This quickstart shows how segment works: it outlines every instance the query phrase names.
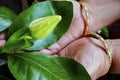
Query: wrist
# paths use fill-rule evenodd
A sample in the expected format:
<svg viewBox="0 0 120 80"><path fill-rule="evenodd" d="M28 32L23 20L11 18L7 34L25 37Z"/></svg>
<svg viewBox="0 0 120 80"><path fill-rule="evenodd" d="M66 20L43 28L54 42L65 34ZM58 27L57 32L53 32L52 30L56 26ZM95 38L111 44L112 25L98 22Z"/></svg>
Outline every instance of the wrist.
<svg viewBox="0 0 120 80"><path fill-rule="evenodd" d="M101 0L97 1L93 0L80 0L85 3L85 4L88 8L90 16L90 28L89 32L95 32L106 26L110 24L116 20L120 18L120 13L119 15L120 11L120 7L119 3L120 5L120 0ZM83 13L84 15L84 12Z"/></svg>
<svg viewBox="0 0 120 80"><path fill-rule="evenodd" d="M109 72L112 73L116 74L120 74L120 66L119 68L120 62L120 57L119 59L120 52L119 47L120 49L120 39L115 39L117 40L106 40L109 45L110 45L110 49L112 53L112 59L113 57L112 62L112 64Z"/></svg>

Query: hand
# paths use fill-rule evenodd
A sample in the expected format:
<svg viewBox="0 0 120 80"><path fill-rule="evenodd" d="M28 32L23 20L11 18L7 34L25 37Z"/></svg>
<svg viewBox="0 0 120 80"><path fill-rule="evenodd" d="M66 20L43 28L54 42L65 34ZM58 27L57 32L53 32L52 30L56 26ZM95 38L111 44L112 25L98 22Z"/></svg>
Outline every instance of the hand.
<svg viewBox="0 0 120 80"><path fill-rule="evenodd" d="M63 48L71 42L77 39L83 35L84 28L84 24L81 10L80 4L76 1L72 1L74 10L73 13L73 19L71 23L70 27L66 33L64 36L63 34L63 36L59 41L48 48L40 51L38 52L50 54L54 54L61 50Z"/></svg>
<svg viewBox="0 0 120 80"><path fill-rule="evenodd" d="M70 44L57 54L60 56L72 58L79 62L79 63L84 64L82 65L86 68L92 79L93 80L95 80L104 75L107 73L110 67L108 56L107 57L106 53L103 48L104 48L102 43L98 40L91 38L82 38L80 39L75 41Z"/></svg>

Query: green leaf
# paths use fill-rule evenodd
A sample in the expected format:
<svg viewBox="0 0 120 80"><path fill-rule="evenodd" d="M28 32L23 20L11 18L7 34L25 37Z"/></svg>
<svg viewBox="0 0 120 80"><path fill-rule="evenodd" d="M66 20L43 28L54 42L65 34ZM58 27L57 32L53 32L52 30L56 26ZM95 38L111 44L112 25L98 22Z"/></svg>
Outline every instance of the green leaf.
<svg viewBox="0 0 120 80"><path fill-rule="evenodd" d="M48 47L59 40L62 36L68 29L71 23L73 15L73 6L72 2L68 1L46 1L44 2L40 2L33 5L24 11L18 16L16 18L12 24L9 29L8 36L9 37L15 32L22 28L26 28L29 29L29 27L32 21L33 21L40 18L49 16L54 15L59 15L63 18L62 19L60 22L55 28L48 36L44 38L39 40L35 40L34 43L34 45L26 50L38 50L43 49ZM42 35L45 33L40 34Z"/></svg>
<svg viewBox="0 0 120 80"><path fill-rule="evenodd" d="M19 54L10 55L8 59L8 66L11 72L17 80L82 80L80 79L85 80L91 80L91 79L84 67L80 64L74 60L69 58L57 57L55 57L43 54L37 53L17 53Z"/></svg>
<svg viewBox="0 0 120 80"><path fill-rule="evenodd" d="M109 31L108 27L104 27L101 31L101 35L105 38L109 38Z"/></svg>
<svg viewBox="0 0 120 80"><path fill-rule="evenodd" d="M14 12L9 9L2 6L0 6L0 32L4 30L10 26L14 19L15 19L16 15Z"/></svg>
<svg viewBox="0 0 120 80"><path fill-rule="evenodd" d="M7 42L0 50L1 53L6 53L12 51L21 50L29 47L33 45L33 40L28 36L26 36L26 37L18 39L18 40L7 43L9 42Z"/></svg>
<svg viewBox="0 0 120 80"><path fill-rule="evenodd" d="M5 53L9 53L7 52L14 51L24 49L30 47L34 44L33 41L33 39L25 33L26 31L26 29L24 28L22 29L21 29L14 33L8 40L5 44L5 45L0 48L0 54Z"/></svg>
<svg viewBox="0 0 120 80"><path fill-rule="evenodd" d="M1 51L0 52L2 53L6 53L12 51L21 50L25 48L27 48L33 45L33 41L32 40L29 36L26 36L26 37L18 39L18 40L7 43L3 46Z"/></svg>
<svg viewBox="0 0 120 80"><path fill-rule="evenodd" d="M49 16L37 19L32 22L29 27L30 27L30 31L33 38L38 39L44 38L45 37L49 35L60 21L61 20L61 16L57 15L53 15L55 16Z"/></svg>

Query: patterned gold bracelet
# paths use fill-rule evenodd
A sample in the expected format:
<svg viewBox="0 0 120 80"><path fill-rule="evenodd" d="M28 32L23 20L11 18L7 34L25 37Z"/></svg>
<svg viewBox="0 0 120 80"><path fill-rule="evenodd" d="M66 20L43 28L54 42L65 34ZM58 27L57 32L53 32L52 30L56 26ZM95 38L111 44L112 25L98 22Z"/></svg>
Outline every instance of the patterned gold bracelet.
<svg viewBox="0 0 120 80"><path fill-rule="evenodd" d="M84 3L80 2L80 3L84 9L85 11L86 25L85 23L86 26L85 27L84 36L87 36L88 32L88 30L90 23L90 18L88 9Z"/></svg>
<svg viewBox="0 0 120 80"><path fill-rule="evenodd" d="M82 6L85 12L86 26L85 27L84 36L83 34L84 38L86 36L93 36L99 39L103 44L105 48L105 50L109 59L110 64L111 66L112 60L112 56L108 45L103 38L99 35L95 33L90 33L89 34L88 29L90 25L90 18L88 9L86 5L82 2L79 3L82 5Z"/></svg>

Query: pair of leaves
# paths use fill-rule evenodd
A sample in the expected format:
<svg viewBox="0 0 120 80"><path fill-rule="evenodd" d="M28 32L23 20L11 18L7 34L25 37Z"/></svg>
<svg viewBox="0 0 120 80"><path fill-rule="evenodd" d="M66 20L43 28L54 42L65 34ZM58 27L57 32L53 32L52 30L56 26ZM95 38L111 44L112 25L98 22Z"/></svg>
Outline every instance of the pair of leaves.
<svg viewBox="0 0 120 80"><path fill-rule="evenodd" d="M9 37L14 33L19 30L23 28L26 28L27 32L26 33L30 31L29 28L29 27L32 22L33 21L37 19L42 18L48 16L55 15L59 15L63 18L62 19L61 21L49 35L42 39L36 40L33 41L34 45L31 47L26 49L29 50L38 50L43 49L48 47L59 40L62 36L64 33L65 35L65 33L69 27L72 20L73 14L73 4L69 1L46 1L44 2L37 3L33 5L26 10L24 11L19 15L18 15L10 27L9 31L8 36ZM44 35L44 31L41 35L40 33L40 37L42 35ZM49 24L48 28L50 26Z"/></svg>
<svg viewBox="0 0 120 80"><path fill-rule="evenodd" d="M10 70L14 76L17 80L91 80L91 79L84 67L80 64L74 60L69 58L57 57L55 57L43 54L37 53L17 53L19 54L10 55L8 59L8 65Z"/></svg>

